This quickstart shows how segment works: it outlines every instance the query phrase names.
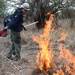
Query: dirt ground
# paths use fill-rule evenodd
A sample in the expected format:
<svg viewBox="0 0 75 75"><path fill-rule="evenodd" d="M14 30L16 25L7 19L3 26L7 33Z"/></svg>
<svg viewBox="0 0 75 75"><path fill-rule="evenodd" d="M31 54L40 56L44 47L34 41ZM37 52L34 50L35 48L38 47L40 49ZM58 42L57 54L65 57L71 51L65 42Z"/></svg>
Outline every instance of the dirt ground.
<svg viewBox="0 0 75 75"><path fill-rule="evenodd" d="M35 25L25 28L27 29L27 31L23 31L21 32L22 40L22 44L21 55L21 59L18 61L11 60L11 61L6 58L8 51L9 53L10 44L11 46L10 35L10 31L8 31L8 36L6 37L0 37L0 75L33 75L33 71L37 68L36 63L36 56L40 49L38 44L37 43L33 41L32 36L38 36L42 34L43 33L43 29L42 29L38 31L38 29L36 29ZM63 43L67 49L69 49L72 54L75 55L75 49L74 51L75 47L75 26L72 28L70 28L70 21L66 19L65 20L59 21L59 27L53 25L54 28L55 26L55 30L53 33L51 30L50 35L50 40L52 41L53 45L53 49L54 55L53 53L54 57L56 55L55 59L58 55L58 45L61 43ZM67 35L67 36L65 41L59 43L57 42L63 32L68 34ZM2 28L1 24L0 26L0 30ZM25 23L24 25L26 25Z"/></svg>

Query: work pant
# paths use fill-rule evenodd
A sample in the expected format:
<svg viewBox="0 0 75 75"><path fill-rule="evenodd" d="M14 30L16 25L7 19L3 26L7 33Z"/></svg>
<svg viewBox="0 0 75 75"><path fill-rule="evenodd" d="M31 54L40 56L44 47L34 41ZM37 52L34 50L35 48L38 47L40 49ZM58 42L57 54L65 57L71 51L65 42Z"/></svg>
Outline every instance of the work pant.
<svg viewBox="0 0 75 75"><path fill-rule="evenodd" d="M11 31L11 40L12 44L9 52L9 56L12 56L13 53L16 57L20 57L21 44L21 39L20 32L16 32L12 30Z"/></svg>

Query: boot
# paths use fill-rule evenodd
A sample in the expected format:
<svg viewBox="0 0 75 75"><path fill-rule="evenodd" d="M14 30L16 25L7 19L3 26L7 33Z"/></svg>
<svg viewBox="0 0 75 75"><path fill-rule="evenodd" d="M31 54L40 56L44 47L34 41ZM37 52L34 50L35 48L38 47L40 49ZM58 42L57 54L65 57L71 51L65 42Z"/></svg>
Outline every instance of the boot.
<svg viewBox="0 0 75 75"><path fill-rule="evenodd" d="M8 55L7 58L11 60L13 60L12 55Z"/></svg>
<svg viewBox="0 0 75 75"><path fill-rule="evenodd" d="M17 61L21 59L22 58L18 55L15 56L15 61Z"/></svg>

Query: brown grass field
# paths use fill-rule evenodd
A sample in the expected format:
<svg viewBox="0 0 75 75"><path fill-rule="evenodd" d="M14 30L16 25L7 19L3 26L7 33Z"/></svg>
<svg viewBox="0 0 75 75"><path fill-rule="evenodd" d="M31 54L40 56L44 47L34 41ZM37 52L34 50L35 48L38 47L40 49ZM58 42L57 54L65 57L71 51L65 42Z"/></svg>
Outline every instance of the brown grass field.
<svg viewBox="0 0 75 75"><path fill-rule="evenodd" d="M32 36L38 36L42 34L43 33L43 29L40 29L38 32L38 30L35 26L35 25L25 28L27 29L27 31L23 31L21 32L22 42L21 57L22 58L18 61L16 61L12 60L11 62L7 59L2 56L3 55L6 56L9 51L10 45L11 45L10 36L10 30L8 30L8 36L6 37L0 37L0 52L2 55L0 55L0 75L33 75L33 71L37 68L36 64L35 60L36 62L36 56L38 52L40 49L39 50L39 45L35 42L33 41ZM56 27L53 22L53 27L55 27L55 31L54 32L50 32L50 40L52 41L53 45L53 49L54 55L56 55L55 59L58 55L58 48L57 46L61 43L63 43L67 49L69 49L72 54L75 55L75 26L72 28L70 28L70 20L66 19L64 20L60 20L59 23L59 27ZM57 42L63 32L66 33L67 33L67 37L66 37L65 41L59 42L59 43ZM0 25L0 29L2 29L2 25ZM13 64L14 64L16 67L13 66ZM26 25L25 22L24 25ZM59 60L58 62L60 62ZM12 64L10 63L14 63Z"/></svg>

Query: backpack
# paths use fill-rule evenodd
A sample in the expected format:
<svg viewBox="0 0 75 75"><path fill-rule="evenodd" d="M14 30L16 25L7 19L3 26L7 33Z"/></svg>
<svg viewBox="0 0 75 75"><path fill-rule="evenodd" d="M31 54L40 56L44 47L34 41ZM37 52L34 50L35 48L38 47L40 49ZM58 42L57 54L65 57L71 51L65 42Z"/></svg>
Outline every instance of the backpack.
<svg viewBox="0 0 75 75"><path fill-rule="evenodd" d="M16 12L20 12L21 11L19 7L12 15L9 15L4 18L4 27L6 27L6 26L14 17L16 13ZM22 24L22 28L26 31L26 29Z"/></svg>
<svg viewBox="0 0 75 75"><path fill-rule="evenodd" d="M4 20L4 26L5 28L7 24L11 21L14 16L15 15L9 15L5 17ZM6 37L7 35L7 28L6 30L0 31L0 36Z"/></svg>
<svg viewBox="0 0 75 75"><path fill-rule="evenodd" d="M16 10L13 14L9 15L4 18L4 27L12 20L17 12L21 12L21 8L20 8L16 9Z"/></svg>
<svg viewBox="0 0 75 75"><path fill-rule="evenodd" d="M9 15L4 18L4 26L5 28L7 24L13 19L14 15L14 14L10 15Z"/></svg>

